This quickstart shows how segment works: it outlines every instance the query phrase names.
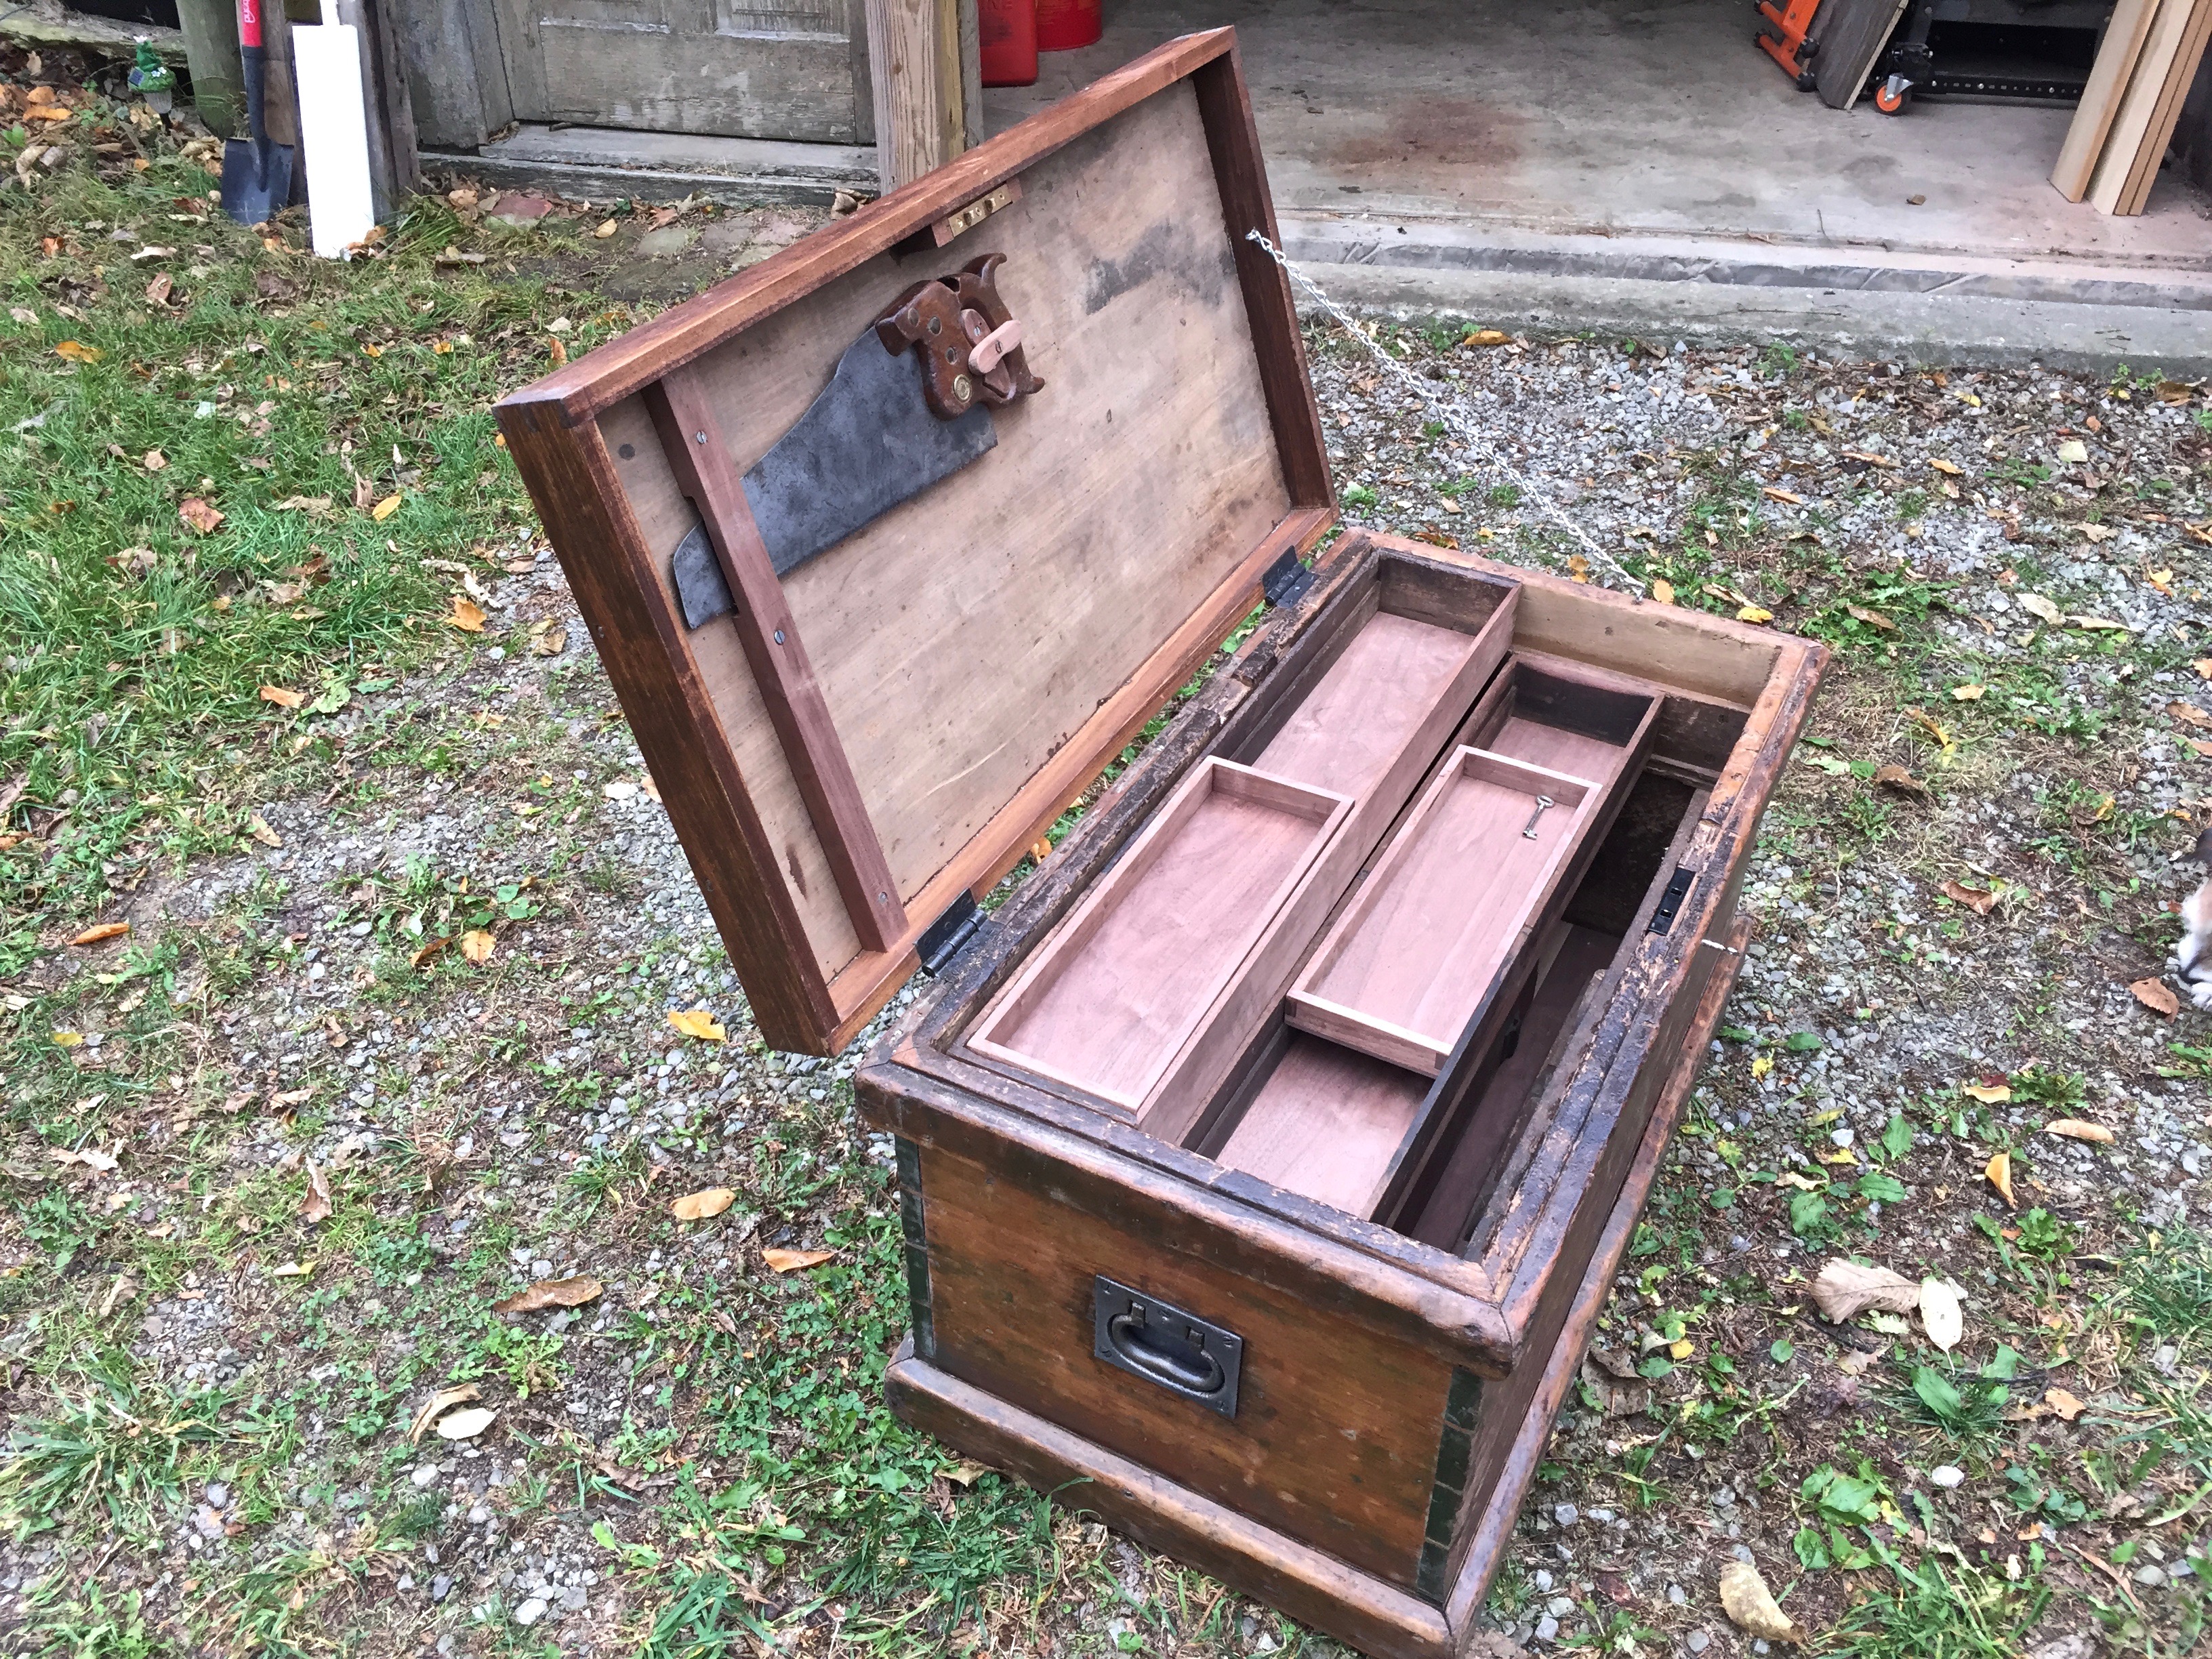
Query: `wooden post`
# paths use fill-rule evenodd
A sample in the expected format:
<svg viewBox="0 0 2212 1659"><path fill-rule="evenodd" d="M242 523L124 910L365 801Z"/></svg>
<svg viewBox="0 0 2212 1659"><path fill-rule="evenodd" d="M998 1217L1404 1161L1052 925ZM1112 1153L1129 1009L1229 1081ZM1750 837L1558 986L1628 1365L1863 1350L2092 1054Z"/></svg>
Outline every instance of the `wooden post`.
<svg viewBox="0 0 2212 1659"><path fill-rule="evenodd" d="M890 191L955 158L967 146L969 125L965 106L960 15L963 0L865 0L880 180L885 191Z"/></svg>

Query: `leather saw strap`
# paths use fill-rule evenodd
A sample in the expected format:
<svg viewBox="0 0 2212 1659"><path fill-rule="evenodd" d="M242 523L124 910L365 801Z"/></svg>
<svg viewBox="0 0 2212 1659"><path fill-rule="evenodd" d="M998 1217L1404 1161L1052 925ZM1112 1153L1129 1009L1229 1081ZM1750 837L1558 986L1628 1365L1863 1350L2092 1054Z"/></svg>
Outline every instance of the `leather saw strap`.
<svg viewBox="0 0 2212 1659"><path fill-rule="evenodd" d="M694 370L680 368L645 389L643 396L678 486L701 517L735 605L732 615L750 665L860 942L869 951L891 951L905 935L908 921L884 853L718 423Z"/></svg>

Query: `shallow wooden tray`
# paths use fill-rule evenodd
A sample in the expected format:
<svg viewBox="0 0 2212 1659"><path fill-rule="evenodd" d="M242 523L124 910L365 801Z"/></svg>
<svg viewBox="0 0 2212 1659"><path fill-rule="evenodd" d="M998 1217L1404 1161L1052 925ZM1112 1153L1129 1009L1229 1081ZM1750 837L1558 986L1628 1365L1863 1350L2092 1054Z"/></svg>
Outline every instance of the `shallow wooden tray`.
<svg viewBox="0 0 2212 1659"><path fill-rule="evenodd" d="M1141 1104L1352 808L1349 798L1209 757L1177 790L1132 847L991 1006L970 1041L976 1051L1071 1085L1133 1112Z"/></svg>
<svg viewBox="0 0 2212 1659"><path fill-rule="evenodd" d="M1561 872L1585 836L1601 798L1595 783L1472 747L1460 749L1431 787L1382 859L1316 951L1290 993L1289 1017L1300 1028L1427 1077L1436 1076L1491 988L1523 948Z"/></svg>

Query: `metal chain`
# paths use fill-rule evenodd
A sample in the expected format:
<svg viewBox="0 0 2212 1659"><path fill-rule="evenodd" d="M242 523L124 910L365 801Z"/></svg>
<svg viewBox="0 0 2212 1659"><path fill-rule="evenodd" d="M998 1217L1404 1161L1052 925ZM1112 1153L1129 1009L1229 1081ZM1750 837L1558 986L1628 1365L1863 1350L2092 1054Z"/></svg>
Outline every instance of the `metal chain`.
<svg viewBox="0 0 2212 1659"><path fill-rule="evenodd" d="M1440 398L1427 382L1385 350L1362 325L1310 279L1295 269L1280 249L1258 228L1247 231L1247 240L1260 246L1281 267L1291 282L1308 294L1341 327L1363 345L1372 356L1403 381L1447 427L1454 430L1480 462L1504 475L1549 519L1585 549L1594 569L1610 573L1627 592L1641 599L1645 585L1629 573L1564 510L1550 493L1513 464L1461 401Z"/></svg>

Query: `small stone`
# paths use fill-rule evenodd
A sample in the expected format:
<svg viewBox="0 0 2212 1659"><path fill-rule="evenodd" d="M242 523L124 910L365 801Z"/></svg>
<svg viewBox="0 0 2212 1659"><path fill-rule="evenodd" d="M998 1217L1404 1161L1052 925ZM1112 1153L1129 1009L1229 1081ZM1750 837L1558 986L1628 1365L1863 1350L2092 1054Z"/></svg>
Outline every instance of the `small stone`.
<svg viewBox="0 0 2212 1659"><path fill-rule="evenodd" d="M1954 1466L1943 1465L1929 1471L1929 1478L1933 1484L1946 1490L1954 1489L1961 1485L1965 1478L1964 1472Z"/></svg>
<svg viewBox="0 0 2212 1659"><path fill-rule="evenodd" d="M1538 1621L1534 1632L1535 1640L1548 1642L1557 1637L1559 1628L1559 1621L1547 1614Z"/></svg>
<svg viewBox="0 0 2212 1659"><path fill-rule="evenodd" d="M440 1473L434 1464L425 1464L418 1467L410 1473L410 1480L416 1488L427 1488L437 1480Z"/></svg>
<svg viewBox="0 0 2212 1659"><path fill-rule="evenodd" d="M1560 1527L1571 1527L1576 1524L1579 1517L1579 1513L1576 1506L1571 1504L1561 1504L1554 1509L1554 1518Z"/></svg>
<svg viewBox="0 0 2212 1659"><path fill-rule="evenodd" d="M1536 1589L1541 1592L1548 1592L1553 1587L1554 1580L1548 1570L1537 1569L1533 1575L1532 1581Z"/></svg>
<svg viewBox="0 0 2212 1659"><path fill-rule="evenodd" d="M440 1574L433 1577L430 1587L430 1595L434 1602L442 1602L450 1593L453 1586L453 1580L450 1575Z"/></svg>
<svg viewBox="0 0 2212 1659"><path fill-rule="evenodd" d="M1546 1611L1552 1618L1563 1620L1571 1616L1575 1610L1575 1604L1571 1598L1565 1596L1558 1596L1547 1602Z"/></svg>
<svg viewBox="0 0 2212 1659"><path fill-rule="evenodd" d="M648 258L673 258L686 252L698 234L696 230L673 224L644 233L637 240L635 250L640 256Z"/></svg>
<svg viewBox="0 0 2212 1659"><path fill-rule="evenodd" d="M2163 1585L2166 1581L2166 1576L2160 1566L2147 1564L2136 1570L2132 1576L2134 1583L2147 1588L2156 1588Z"/></svg>
<svg viewBox="0 0 2212 1659"><path fill-rule="evenodd" d="M1678 1607L1686 1605L1686 1593L1680 1584L1669 1583L1666 1589L1666 1595L1668 1604Z"/></svg>
<svg viewBox="0 0 2212 1659"><path fill-rule="evenodd" d="M1684 1640L1684 1646L1688 1652L1693 1654L1703 1653L1711 1644L1711 1638L1709 1632L1701 1628L1689 1632Z"/></svg>
<svg viewBox="0 0 2212 1659"><path fill-rule="evenodd" d="M532 1626L541 1620L549 1610L548 1603L539 1598L533 1596L520 1602L515 1608L512 1616L514 1623L524 1627Z"/></svg>

